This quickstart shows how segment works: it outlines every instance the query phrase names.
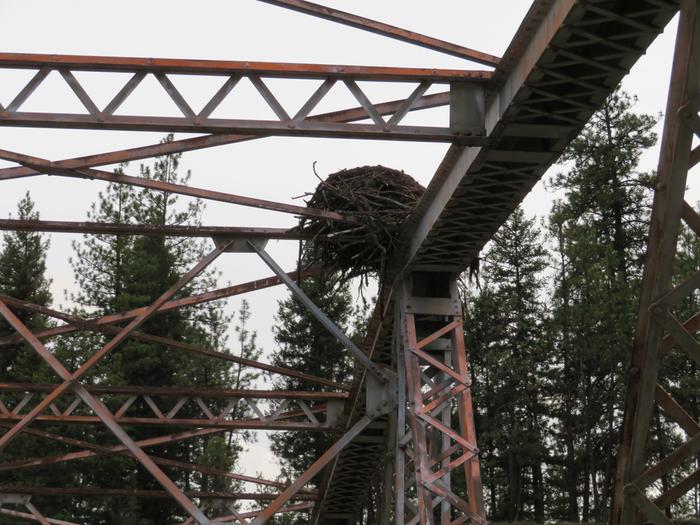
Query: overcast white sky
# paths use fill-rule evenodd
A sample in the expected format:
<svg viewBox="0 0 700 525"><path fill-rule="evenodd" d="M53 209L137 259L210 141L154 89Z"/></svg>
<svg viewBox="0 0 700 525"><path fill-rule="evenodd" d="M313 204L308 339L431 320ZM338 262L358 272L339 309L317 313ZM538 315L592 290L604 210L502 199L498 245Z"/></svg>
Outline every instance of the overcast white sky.
<svg viewBox="0 0 700 525"><path fill-rule="evenodd" d="M244 60L479 69L483 67L441 54L251 0L212 1L154 0L125 0L106 2L77 1L0 0L0 51L13 52ZM379 164L403 170L426 186L448 146L441 144L302 138L269 138L184 154L181 166L192 171L191 185L286 202L316 186L311 164L318 160L317 169L323 175L348 167ZM496 55L502 55L531 2L523 0L457 1L341 0L326 4ZM159 142L165 134L0 128L0 147L53 160ZM7 217L26 190L30 191L44 220L82 220L104 183L44 176L2 183L0 190L0 216ZM658 113L664 109L676 24L675 18L623 82L625 89L639 97L639 112ZM292 216L209 202L202 221L208 225L257 226L292 226ZM66 304L63 290L75 290L67 257L72 256L71 241L78 236L53 234L48 262L56 305ZM52 74L22 109L29 111L81 111L81 106L57 73ZM275 288L248 294L260 343L269 352L273 347L271 328L277 301L285 291ZM151 76L119 112L175 116L177 111ZM271 274L253 255L225 254L216 265L224 273L221 284L243 282ZM229 96L221 111L236 115L264 118L271 113L244 81ZM269 86L290 112L295 111L316 88L315 81L269 81ZM99 107L104 105L129 77L120 75L77 74ZM174 77L174 81L197 111L220 86L222 79ZM32 72L0 70L0 103L7 104L30 77ZM260 471L272 476L276 471L274 460L266 455L263 435L259 445L242 461L245 473ZM549 210L553 198L540 182L524 202L527 213L542 216ZM412 85L381 86L364 83L373 103L400 98L410 92ZM270 242L269 251L286 268L293 269L297 245L288 242ZM337 86L317 112L356 106L354 98ZM446 122L446 110L440 109L408 117L407 122L421 123ZM643 170L656 168L657 149L643 156ZM126 173L138 174L138 162L132 163ZM232 311L238 308L240 297L228 301ZM691 186L692 198L697 199L697 190ZM12 165L0 160L0 167Z"/></svg>

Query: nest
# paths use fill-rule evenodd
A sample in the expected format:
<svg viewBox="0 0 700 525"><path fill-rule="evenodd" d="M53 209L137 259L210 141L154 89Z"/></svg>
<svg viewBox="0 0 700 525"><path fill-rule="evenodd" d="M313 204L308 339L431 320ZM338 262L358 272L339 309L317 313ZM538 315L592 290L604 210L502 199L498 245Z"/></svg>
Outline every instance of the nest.
<svg viewBox="0 0 700 525"><path fill-rule="evenodd" d="M323 240L306 241L302 249L302 258L305 262L339 269L344 280L359 276L370 276L383 277L387 261L399 246L402 228L425 189L410 176L401 171L377 165L343 170L332 174L320 183L307 201L308 206L347 214L357 218L359 222L354 224L317 219L301 218L300 229Z"/></svg>

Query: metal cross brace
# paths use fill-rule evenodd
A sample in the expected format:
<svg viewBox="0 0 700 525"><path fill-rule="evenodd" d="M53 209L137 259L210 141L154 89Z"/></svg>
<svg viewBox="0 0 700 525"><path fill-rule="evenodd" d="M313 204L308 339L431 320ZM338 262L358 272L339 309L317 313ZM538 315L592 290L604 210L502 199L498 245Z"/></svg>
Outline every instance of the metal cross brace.
<svg viewBox="0 0 700 525"><path fill-rule="evenodd" d="M389 379L386 371L373 361L358 347L349 338L342 330L325 315L303 291L284 271L274 260L270 255L253 240L248 240L249 245L260 257L267 265L282 281L289 289L292 293L324 327L347 349L381 382L386 383Z"/></svg>

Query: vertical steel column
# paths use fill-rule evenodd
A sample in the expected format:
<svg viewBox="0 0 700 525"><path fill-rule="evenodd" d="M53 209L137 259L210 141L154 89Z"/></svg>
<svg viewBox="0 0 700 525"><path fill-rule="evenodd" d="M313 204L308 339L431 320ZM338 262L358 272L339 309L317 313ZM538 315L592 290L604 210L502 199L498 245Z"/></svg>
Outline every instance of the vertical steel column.
<svg viewBox="0 0 700 525"><path fill-rule="evenodd" d="M645 491L650 485L700 448L700 442L694 438L652 467L646 468L648 432L655 397L666 413L679 422L687 416L681 407L657 385L660 358L667 352L663 351L664 336L679 345L697 361L700 357L700 346L689 331L689 324L681 325L670 310L679 301L697 288L697 276L672 289L673 269L681 216L690 224L699 217L684 201L684 193L689 166L693 131L698 132L697 121L699 76L700 26L697 0L682 0L680 17L654 196L648 247L640 296L640 307L634 342L623 426L611 520L612 525L631 525L643 517L655 523L669 525L670 521L663 510L673 500L665 495L652 502ZM687 490L698 484L687 479L683 483ZM688 432L688 425L680 424Z"/></svg>
<svg viewBox="0 0 700 525"><path fill-rule="evenodd" d="M454 277L447 273L433 272L424 274L416 272L404 281L397 303L397 333L401 336L396 351L404 361L397 368L399 376L399 402L397 418L395 500L395 524L400 525L411 523L447 525L469 521L485 523L479 461L471 402L471 385L463 336L461 306ZM467 490L465 495L457 495L452 488L452 472L463 467ZM413 478L405 478L405 472L409 462L413 463ZM459 424L453 425L454 418Z"/></svg>
<svg viewBox="0 0 700 525"><path fill-rule="evenodd" d="M405 525L406 478L407 454L405 437L407 433L406 422L406 408L407 404L406 391L406 369L403 357L402 332L401 324L403 320L402 316L396 314L395 319L393 351L393 358L396 362L397 378L397 397L395 443L394 449L395 459L394 491L395 525Z"/></svg>

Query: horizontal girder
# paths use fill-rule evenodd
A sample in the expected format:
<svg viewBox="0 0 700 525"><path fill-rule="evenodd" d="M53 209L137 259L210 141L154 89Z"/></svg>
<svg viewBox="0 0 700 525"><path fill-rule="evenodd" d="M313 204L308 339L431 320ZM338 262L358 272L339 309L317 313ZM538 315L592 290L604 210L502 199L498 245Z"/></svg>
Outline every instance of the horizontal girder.
<svg viewBox="0 0 700 525"><path fill-rule="evenodd" d="M293 78L347 78L358 80L414 82L424 80L446 83L465 80L482 82L490 79L492 75L490 71L451 69L387 67L369 66L308 64L273 62L215 60L155 58L42 54L8 53L0 53L0 68L19 69L59 68L80 71L131 72L142 71L150 73L188 74L229 76L235 74L243 75L254 74L262 77Z"/></svg>
<svg viewBox="0 0 700 525"><path fill-rule="evenodd" d="M166 491L140 489L122 489L63 487L47 487L13 486L0 485L0 493L29 495L50 496L97 497L137 497L160 498L171 498ZM226 499L268 501L274 500L278 495L273 493L240 492L218 491L183 491L186 495L193 498L212 499ZM312 494L300 493L294 496L293 500L313 501L319 498Z"/></svg>
<svg viewBox="0 0 700 525"><path fill-rule="evenodd" d="M302 233L295 229L279 228L212 226L164 225L128 224L97 222L50 221L10 219L0 219L0 230L74 233L122 235L138 235L176 237L219 237L229 239L237 238L242 239L254 238L259 239L279 239L296 240L314 238L312 234Z"/></svg>
<svg viewBox="0 0 700 525"><path fill-rule="evenodd" d="M168 387L150 386L133 386L87 385L85 389L94 394L131 395L140 395L166 397L179 397L183 396L198 397L225 398L287 399L319 400L336 399L345 399L350 395L346 392L302 391L298 390L275 390L226 389L216 388L175 386ZM53 384L25 383L14 383L0 382L0 392L49 392L59 385Z"/></svg>
<svg viewBox="0 0 700 525"><path fill-rule="evenodd" d="M467 144L483 144L483 122L476 120L466 127L405 125L401 122L409 111L419 109L424 94L433 84L470 85L483 94L483 85L489 82L492 74L487 71L475 71L251 62L90 56L39 55L0 53L0 71L12 69L35 69L36 73L14 97L3 106L0 100L0 126L209 133L242 133L255 136L277 135L452 142ZM82 105L83 112L52 111L48 112L23 111L22 108L51 73L59 74ZM178 108L175 116L158 116L151 114L121 114L120 109L149 74L161 85L163 100L169 100ZM276 118L238 118L234 115L214 114L225 100L236 96L235 88L242 79L247 79ZM361 104L362 117L370 123L350 123L344 118L322 119L311 113L336 84L341 84ZM411 95L396 107L388 120L383 119L381 104L372 103L357 81L390 82L409 82L417 84ZM264 81L269 77L289 79L317 79L320 84L296 113L288 112ZM131 73L131 77L104 107L99 108L74 72L95 71L113 77L115 73ZM223 79L223 83L204 106L196 110L179 90L170 75L203 75ZM112 78L113 83L124 82L118 78Z"/></svg>

